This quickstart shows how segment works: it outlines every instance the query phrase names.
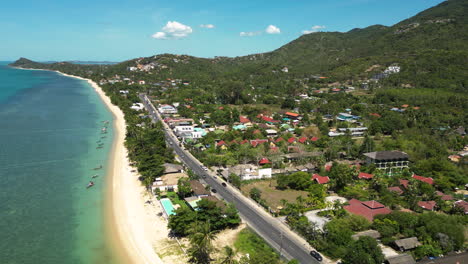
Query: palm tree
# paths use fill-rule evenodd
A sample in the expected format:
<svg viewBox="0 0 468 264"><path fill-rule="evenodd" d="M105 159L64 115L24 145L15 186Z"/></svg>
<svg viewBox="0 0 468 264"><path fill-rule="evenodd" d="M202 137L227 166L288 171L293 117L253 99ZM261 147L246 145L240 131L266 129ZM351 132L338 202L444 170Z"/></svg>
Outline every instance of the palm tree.
<svg viewBox="0 0 468 264"><path fill-rule="evenodd" d="M234 250L230 247L229 246L225 246L224 249L225 257L221 263L222 264L234 264L238 263L234 258L236 254L235 254Z"/></svg>
<svg viewBox="0 0 468 264"><path fill-rule="evenodd" d="M190 262L198 264L207 264L211 262L210 254L213 250L212 242L216 237L215 232L211 230L211 226L209 222L201 223L194 222L192 226L189 238L191 246L189 250Z"/></svg>

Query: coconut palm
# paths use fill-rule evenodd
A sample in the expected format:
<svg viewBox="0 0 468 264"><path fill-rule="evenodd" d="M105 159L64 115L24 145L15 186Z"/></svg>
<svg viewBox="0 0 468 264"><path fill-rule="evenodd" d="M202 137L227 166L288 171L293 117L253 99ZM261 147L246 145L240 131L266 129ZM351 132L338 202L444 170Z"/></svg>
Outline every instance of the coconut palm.
<svg viewBox="0 0 468 264"><path fill-rule="evenodd" d="M225 246L224 249L225 257L221 263L222 264L234 264L238 263L234 258L236 254L235 254L234 250L230 247L229 246Z"/></svg>
<svg viewBox="0 0 468 264"><path fill-rule="evenodd" d="M188 250L190 258L190 263L203 264L207 264L211 262L210 254L213 250L212 242L216 237L215 232L211 230L211 226L209 222L201 223L195 222L192 226L189 238L191 247Z"/></svg>

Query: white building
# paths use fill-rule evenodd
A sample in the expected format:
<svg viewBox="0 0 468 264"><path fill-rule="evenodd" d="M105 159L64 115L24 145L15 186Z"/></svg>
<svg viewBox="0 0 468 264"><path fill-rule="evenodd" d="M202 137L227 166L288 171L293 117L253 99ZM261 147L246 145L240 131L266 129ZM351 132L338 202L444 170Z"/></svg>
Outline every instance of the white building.
<svg viewBox="0 0 468 264"><path fill-rule="evenodd" d="M177 114L177 109L174 107L170 105L161 105L158 109L158 111L162 114Z"/></svg>
<svg viewBox="0 0 468 264"><path fill-rule="evenodd" d="M194 131L194 127L191 125L183 125L179 126L175 126L174 129L175 134L179 136L187 137L191 137Z"/></svg>
<svg viewBox="0 0 468 264"><path fill-rule="evenodd" d="M134 103L130 108L137 111L140 111L144 109L144 105L141 103Z"/></svg>

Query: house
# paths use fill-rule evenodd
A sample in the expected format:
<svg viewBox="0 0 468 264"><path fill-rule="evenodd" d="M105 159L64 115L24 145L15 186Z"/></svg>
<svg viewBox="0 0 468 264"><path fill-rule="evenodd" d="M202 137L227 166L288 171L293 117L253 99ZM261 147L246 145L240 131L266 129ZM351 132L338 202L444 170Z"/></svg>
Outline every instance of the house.
<svg viewBox="0 0 468 264"><path fill-rule="evenodd" d="M468 202L461 200L454 202L454 206L461 208L464 212L466 214L468 214Z"/></svg>
<svg viewBox="0 0 468 264"><path fill-rule="evenodd" d="M138 84L143 85L145 85L146 82L144 80L140 80L139 82L138 80Z"/></svg>
<svg viewBox="0 0 468 264"><path fill-rule="evenodd" d="M240 164L229 168L228 175L232 173L237 175L241 177L241 180L262 179L267 178L271 178L272 174L272 169L270 168L266 168L260 169L256 166L251 164Z"/></svg>
<svg viewBox="0 0 468 264"><path fill-rule="evenodd" d="M372 174L367 173L363 172L360 172L358 176L359 179L372 179L374 175Z"/></svg>
<svg viewBox="0 0 468 264"><path fill-rule="evenodd" d="M301 116L297 113L290 112L286 112L285 114L288 118L293 119L298 119L299 116Z"/></svg>
<svg viewBox="0 0 468 264"><path fill-rule="evenodd" d="M406 189L407 189L409 184L409 180L401 179L399 181L400 185L401 185Z"/></svg>
<svg viewBox="0 0 468 264"><path fill-rule="evenodd" d="M172 191L177 192L178 190L178 182L180 178L189 178L187 177L189 176L184 173L168 173L156 179L153 183L151 187L151 189L153 193L158 189L163 192L164 191Z"/></svg>
<svg viewBox="0 0 468 264"><path fill-rule="evenodd" d="M144 105L141 103L134 103L130 108L137 111L140 111L144 109Z"/></svg>
<svg viewBox="0 0 468 264"><path fill-rule="evenodd" d="M312 179L312 180L317 182L319 184L327 184L330 180L328 176L321 176L317 174L313 174Z"/></svg>
<svg viewBox="0 0 468 264"><path fill-rule="evenodd" d="M217 143L216 142L216 147L217 147L223 150L227 149L227 145L225 141L222 140L220 141Z"/></svg>
<svg viewBox="0 0 468 264"><path fill-rule="evenodd" d="M254 147L256 147L261 144L269 142L268 139L257 139L253 140L250 140L250 144Z"/></svg>
<svg viewBox="0 0 468 264"><path fill-rule="evenodd" d="M190 207L194 210L196 210L198 202L202 199L196 196L190 196L192 197L188 197L184 198L184 199Z"/></svg>
<svg viewBox="0 0 468 264"><path fill-rule="evenodd" d="M319 138L317 137L312 137L310 140L313 142L315 142L319 140Z"/></svg>
<svg viewBox="0 0 468 264"><path fill-rule="evenodd" d="M415 264L416 262L412 256L412 255L405 253L403 254L401 254L389 257L385 260L387 260L388 264Z"/></svg>
<svg viewBox="0 0 468 264"><path fill-rule="evenodd" d="M392 186L394 187L389 187L387 188L389 191L397 193L399 195L403 194L403 191L400 187L396 186Z"/></svg>
<svg viewBox="0 0 468 264"><path fill-rule="evenodd" d="M375 152L366 153L362 154L366 157L366 165L375 164L376 168L382 169L401 168L408 168L409 163L408 159L409 157L407 153L400 151L379 151Z"/></svg>
<svg viewBox="0 0 468 264"><path fill-rule="evenodd" d="M417 247L421 245L422 244L418 241L417 237L412 237L408 238L396 240L393 242L400 251L405 251L416 248Z"/></svg>
<svg viewBox="0 0 468 264"><path fill-rule="evenodd" d="M174 106L168 105L161 105L158 109L158 111L162 114L177 114L177 110Z"/></svg>
<svg viewBox="0 0 468 264"><path fill-rule="evenodd" d="M263 158L259 161L259 165L264 165L272 163L267 159L267 158Z"/></svg>
<svg viewBox="0 0 468 264"><path fill-rule="evenodd" d="M296 142L296 138L294 137L292 137L288 139L287 142L291 144L295 142Z"/></svg>
<svg viewBox="0 0 468 264"><path fill-rule="evenodd" d="M205 188L199 181L195 180L190 180L190 184L191 188L192 189L195 196L201 198L201 197L205 197L211 194L210 193L210 192L205 189Z"/></svg>
<svg viewBox="0 0 468 264"><path fill-rule="evenodd" d="M426 210L433 211L434 211L434 210L437 205L438 204L434 201L420 201L416 204L420 207Z"/></svg>
<svg viewBox="0 0 468 264"><path fill-rule="evenodd" d="M202 199L210 201L215 203L217 207L218 207L222 210L224 211L227 207L225 203L217 198L217 197L210 195L208 196L206 196L202 198Z"/></svg>
<svg viewBox="0 0 468 264"><path fill-rule="evenodd" d="M273 118L267 116L263 116L262 114L261 118L262 120L268 123L276 123L280 122L278 120L274 120Z"/></svg>
<svg viewBox="0 0 468 264"><path fill-rule="evenodd" d="M449 201L454 200L453 196L451 195L444 194L443 192L437 191L436 190L436 194L439 198L440 197L441 200L445 201Z"/></svg>
<svg viewBox="0 0 468 264"><path fill-rule="evenodd" d="M431 178L415 175L417 174L413 174L412 177L413 178L422 182L429 183L427 184L433 185L434 181L433 182L433 178Z"/></svg>
<svg viewBox="0 0 468 264"><path fill-rule="evenodd" d="M368 230L364 231L355 233L357 234L352 235L352 237L354 240L358 240L361 237L366 236L371 237L377 240L378 239L382 236L381 235L378 231L374 230Z"/></svg>
<svg viewBox="0 0 468 264"><path fill-rule="evenodd" d="M182 173L184 172L183 167L182 165L169 163L165 163L163 164L164 170L164 174L177 173Z"/></svg>
<svg viewBox="0 0 468 264"><path fill-rule="evenodd" d="M241 116L239 118L240 123L245 124L251 123L251 122L247 117Z"/></svg>
<svg viewBox="0 0 468 264"><path fill-rule="evenodd" d="M185 138L191 138L192 134L194 131L194 127L191 125L181 125L183 124L174 127L174 132L177 136Z"/></svg>
<svg viewBox="0 0 468 264"><path fill-rule="evenodd" d="M267 137L276 137L278 133L277 132L276 130L272 129L266 129L265 131L267 135Z"/></svg>
<svg viewBox="0 0 468 264"><path fill-rule="evenodd" d="M380 203L374 200L370 201L361 201L354 199L353 199L349 201L349 205L343 206L343 210L344 209L350 213L358 215L365 217L368 221L373 221L374 216L378 215L379 214L388 214L392 212L392 210L386 207Z"/></svg>
<svg viewBox="0 0 468 264"><path fill-rule="evenodd" d="M381 115L377 113L371 113L368 115L378 118L382 117L381 116Z"/></svg>
<svg viewBox="0 0 468 264"><path fill-rule="evenodd" d="M299 137L298 142L303 144L307 143L308 138L303 136L303 137L300 138Z"/></svg>
<svg viewBox="0 0 468 264"><path fill-rule="evenodd" d="M339 113L337 117L337 120L343 121L347 121L349 122L353 120L358 119L359 117L346 113Z"/></svg>

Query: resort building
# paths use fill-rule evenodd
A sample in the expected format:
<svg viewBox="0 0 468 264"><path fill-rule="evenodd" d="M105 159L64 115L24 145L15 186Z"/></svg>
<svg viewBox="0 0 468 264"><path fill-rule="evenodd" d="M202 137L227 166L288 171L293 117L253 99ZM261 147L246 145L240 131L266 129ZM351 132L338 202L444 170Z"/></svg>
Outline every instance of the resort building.
<svg viewBox="0 0 468 264"><path fill-rule="evenodd" d="M398 169L408 168L409 163L408 159L409 157L407 153L400 151L379 151L375 152L366 153L362 154L366 157L366 165L375 164L376 168L385 170Z"/></svg>
<svg viewBox="0 0 468 264"><path fill-rule="evenodd" d="M349 201L349 205L343 206L343 210L344 209L350 213L362 216L364 217L368 220L372 222L374 217L379 214L388 214L392 212L393 211L382 204L374 200L370 201L361 201L354 199L353 199Z"/></svg>
<svg viewBox="0 0 468 264"><path fill-rule="evenodd" d="M168 105L161 105L158 109L158 111L162 114L177 114L177 110L174 106Z"/></svg>
<svg viewBox="0 0 468 264"><path fill-rule="evenodd" d="M162 192L168 191L172 191L177 192L178 190L178 180L181 178L189 178L187 177L189 176L184 173L168 173L156 179L153 183L151 188L153 193L158 189Z"/></svg>

